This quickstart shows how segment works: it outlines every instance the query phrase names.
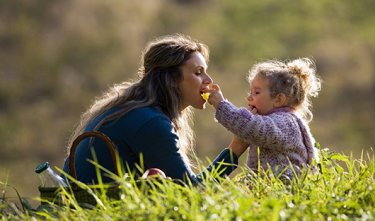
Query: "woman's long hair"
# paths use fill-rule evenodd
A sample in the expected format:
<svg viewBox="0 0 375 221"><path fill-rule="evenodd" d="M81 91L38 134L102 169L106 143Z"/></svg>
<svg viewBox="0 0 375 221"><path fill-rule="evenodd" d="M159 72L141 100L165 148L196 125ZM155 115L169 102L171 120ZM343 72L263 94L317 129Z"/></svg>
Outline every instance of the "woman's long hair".
<svg viewBox="0 0 375 221"><path fill-rule="evenodd" d="M188 155L193 153L194 135L190 125L193 113L190 106L182 110L182 99L179 84L183 80L182 65L189 59L191 54L195 52L200 52L208 63L209 53L207 46L181 34L175 34L158 38L148 44L144 50L142 56L142 63L138 72L139 80L131 82L125 82L115 85L95 101L93 105L82 115L80 120L69 140L67 149L68 153L74 139L83 132L89 123L104 112L114 107L119 110L107 116L96 125L95 130L105 123L122 117L130 111L142 107L155 107L161 110L172 122L176 131L179 136L180 148L187 162L190 162Z"/></svg>

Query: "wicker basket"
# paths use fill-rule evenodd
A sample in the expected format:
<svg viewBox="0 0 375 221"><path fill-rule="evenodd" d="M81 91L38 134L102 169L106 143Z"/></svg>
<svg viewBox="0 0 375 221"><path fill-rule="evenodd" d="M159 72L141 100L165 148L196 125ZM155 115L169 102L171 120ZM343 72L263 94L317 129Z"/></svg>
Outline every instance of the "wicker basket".
<svg viewBox="0 0 375 221"><path fill-rule="evenodd" d="M84 139L90 137L95 137L99 138L105 142L111 154L112 160L114 164L117 169L115 172L118 176L120 170L117 168L116 157L117 149L115 144L111 141L109 137L97 131L93 131L91 132L85 132L79 136L73 141L72 146L70 150L69 161L70 174L72 178L76 179L76 172L74 162L74 157L76 149L79 143ZM103 189L96 186L90 186L89 184L91 194L85 189L83 189L77 186L76 183L71 183L71 186L65 188L66 192L73 194L77 202L82 205L87 204L92 205L96 205L96 201L92 193L98 193L100 194ZM43 187L39 186L39 190L40 194L41 204L46 204L53 203L59 205L66 204L62 193L63 189L60 187ZM116 199L119 199L119 195L120 190L117 185L114 183L107 188L105 188L105 192L108 197Z"/></svg>

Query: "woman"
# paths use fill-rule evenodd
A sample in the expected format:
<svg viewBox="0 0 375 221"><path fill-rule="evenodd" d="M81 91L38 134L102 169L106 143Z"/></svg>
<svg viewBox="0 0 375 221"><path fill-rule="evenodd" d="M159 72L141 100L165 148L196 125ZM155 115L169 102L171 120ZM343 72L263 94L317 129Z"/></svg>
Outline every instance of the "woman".
<svg viewBox="0 0 375 221"><path fill-rule="evenodd" d="M189 124L192 114L192 108L203 109L206 102L201 96L213 81L207 72L209 53L207 46L194 40L187 36L176 34L174 35L161 37L149 43L143 53L143 58L139 73L139 80L132 82L125 82L113 87L93 104L89 110L83 114L81 120L71 138L69 148L74 139L84 131L99 131L107 135L117 146L119 154L125 168L136 171L136 165L143 165L145 170L149 168L159 168L169 177L187 182L198 183L202 179L202 175L196 176L191 169L188 155L193 145L193 133ZM95 139L91 144L87 138L78 145L75 156L75 164L78 180L87 183L97 183L97 177L94 165L87 159L94 159L92 154L94 151L98 164L111 171L115 171L110 155L102 141ZM229 148L225 148L208 168L209 172L213 167L221 162L228 163L222 175L227 175L235 169L239 157L247 147L237 140L233 139ZM64 171L69 173L69 161L67 157L64 166ZM108 182L112 180L102 172L103 182Z"/></svg>

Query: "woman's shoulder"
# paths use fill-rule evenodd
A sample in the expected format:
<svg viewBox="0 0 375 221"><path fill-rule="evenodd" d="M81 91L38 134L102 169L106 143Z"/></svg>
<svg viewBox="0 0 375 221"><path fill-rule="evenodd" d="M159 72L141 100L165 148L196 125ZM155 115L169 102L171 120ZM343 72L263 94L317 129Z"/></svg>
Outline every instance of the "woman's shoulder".
<svg viewBox="0 0 375 221"><path fill-rule="evenodd" d="M159 109L155 107L142 107L132 110L122 117L124 121L131 121L133 125L143 125L148 123L152 121L153 122L165 122L169 124L171 124L171 120Z"/></svg>
<svg viewBox="0 0 375 221"><path fill-rule="evenodd" d="M118 118L116 118L105 124L114 124L127 122L129 125L129 123L136 124L141 124L150 120L154 118L162 118L168 120L170 119L161 111L158 108L154 107L140 107L134 109L130 111ZM121 109L119 108L112 108L103 113L103 114L96 119L96 121L99 121L111 115L121 113ZM98 122L94 122L95 124Z"/></svg>
<svg viewBox="0 0 375 221"><path fill-rule="evenodd" d="M133 110L126 114L125 117L127 114L127 117L132 118L137 118L138 120L140 119L149 120L155 118L163 118L168 119L168 118L162 111L155 107L141 107Z"/></svg>
<svg viewBox="0 0 375 221"><path fill-rule="evenodd" d="M132 125L133 131L146 130L161 130L164 128L168 128L169 131L172 126L172 123L170 119L161 111L158 109L154 107L142 107L133 110L126 114L121 121L126 122L126 125Z"/></svg>
<svg viewBox="0 0 375 221"><path fill-rule="evenodd" d="M126 136L128 138L133 136L137 133L141 131L147 131L152 130L150 131L161 130L167 128L171 131L172 124L171 120L162 112L158 109L153 107L140 107L130 111L124 115L119 118L112 120L101 126L101 130L105 133L110 134L118 134L118 136Z"/></svg>

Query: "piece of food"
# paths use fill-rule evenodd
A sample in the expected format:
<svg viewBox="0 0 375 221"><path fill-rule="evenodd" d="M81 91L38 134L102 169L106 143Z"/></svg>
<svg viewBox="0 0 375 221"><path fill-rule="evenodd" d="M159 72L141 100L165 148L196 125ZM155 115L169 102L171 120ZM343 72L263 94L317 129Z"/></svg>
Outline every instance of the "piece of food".
<svg viewBox="0 0 375 221"><path fill-rule="evenodd" d="M201 95L204 100L207 101L209 97L210 94L208 93L202 93Z"/></svg>

